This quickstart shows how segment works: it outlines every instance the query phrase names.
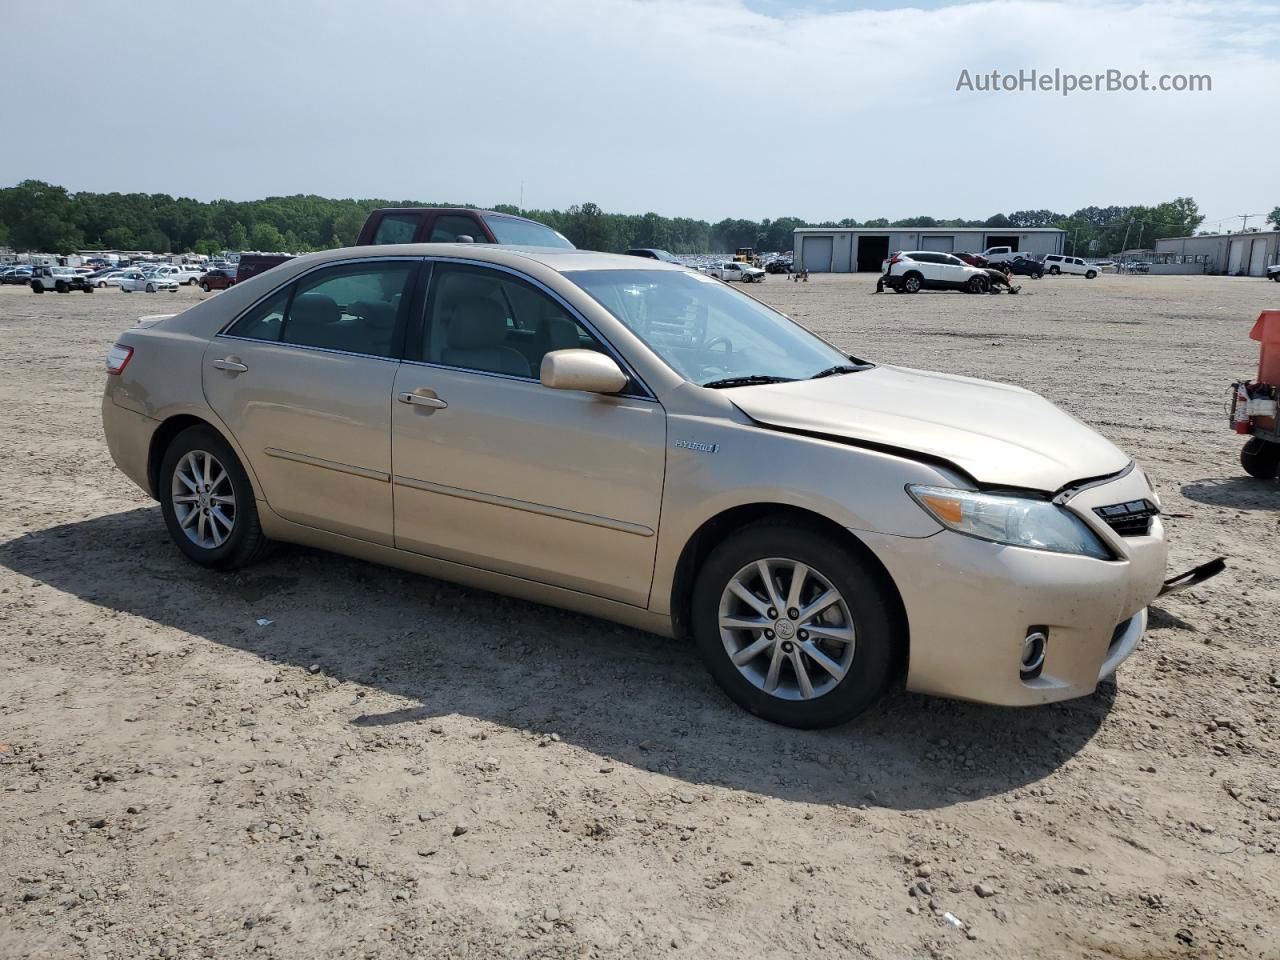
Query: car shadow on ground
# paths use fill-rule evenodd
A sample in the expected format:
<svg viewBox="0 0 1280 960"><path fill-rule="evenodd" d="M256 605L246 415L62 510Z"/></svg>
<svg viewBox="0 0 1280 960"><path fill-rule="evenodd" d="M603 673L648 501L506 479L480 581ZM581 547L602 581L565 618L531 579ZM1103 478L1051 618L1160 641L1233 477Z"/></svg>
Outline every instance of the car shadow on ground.
<svg viewBox="0 0 1280 960"><path fill-rule="evenodd" d="M1208 478L1187 483L1181 487L1180 493L1190 500L1209 505L1244 510L1274 510L1280 507L1280 483L1274 480L1266 480L1249 477L1233 477L1229 478Z"/></svg>
<svg viewBox="0 0 1280 960"><path fill-rule="evenodd" d="M772 725L740 710L719 692L689 645L606 622L317 551L286 547L258 566L233 574L210 572L187 562L169 542L158 509L150 506L27 533L0 545L0 565L100 607L139 617L284 665L319 668L332 678L370 688L367 697L354 697L348 722L362 728L408 725L458 713L510 727L551 733L611 760L663 773L693 784L714 784L801 801L924 810L1010 791L1041 780L1078 753L1093 737L1115 702L1115 685L1106 682L1089 698L1026 710L1004 709L898 693L852 724L826 731L798 731ZM407 705L378 710L376 692L401 698Z"/></svg>

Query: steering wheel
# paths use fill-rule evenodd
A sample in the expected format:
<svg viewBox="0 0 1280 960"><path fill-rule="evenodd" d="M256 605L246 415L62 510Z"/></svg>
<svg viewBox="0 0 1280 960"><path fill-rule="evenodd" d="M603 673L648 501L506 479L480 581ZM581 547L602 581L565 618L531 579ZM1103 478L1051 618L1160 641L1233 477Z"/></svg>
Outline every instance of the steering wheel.
<svg viewBox="0 0 1280 960"><path fill-rule="evenodd" d="M724 345L726 357L734 353L734 347L731 340L725 336L717 336L708 341L703 345L702 352L709 353L718 346Z"/></svg>

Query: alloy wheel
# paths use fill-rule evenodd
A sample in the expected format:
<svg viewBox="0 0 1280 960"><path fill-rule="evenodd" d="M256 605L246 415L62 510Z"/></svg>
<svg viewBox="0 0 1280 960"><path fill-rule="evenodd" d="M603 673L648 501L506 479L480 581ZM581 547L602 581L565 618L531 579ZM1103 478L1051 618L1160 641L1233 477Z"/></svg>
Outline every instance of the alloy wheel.
<svg viewBox="0 0 1280 960"><path fill-rule="evenodd" d="M174 469L171 482L171 500L179 526L191 542L204 549L215 549L223 545L231 535L235 525L236 511L235 493L229 473L212 454L201 450L193 450L184 455Z"/></svg>
<svg viewBox="0 0 1280 960"><path fill-rule="evenodd" d="M804 563L784 558L766 558L744 566L728 582L721 595L717 619L721 640L733 666L757 689L783 700L813 700L830 692L846 677L854 660L856 637L850 608L841 594L824 575Z"/></svg>

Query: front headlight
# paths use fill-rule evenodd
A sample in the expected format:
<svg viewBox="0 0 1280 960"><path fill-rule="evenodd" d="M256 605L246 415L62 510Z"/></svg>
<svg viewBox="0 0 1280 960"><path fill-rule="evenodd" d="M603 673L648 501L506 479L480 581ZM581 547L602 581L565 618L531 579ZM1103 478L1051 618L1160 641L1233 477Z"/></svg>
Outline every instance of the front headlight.
<svg viewBox="0 0 1280 960"><path fill-rule="evenodd" d="M1106 560L1113 559L1113 555L1091 529L1075 514L1046 500L912 484L906 488L919 505L939 522L954 531L991 542L1054 552L1083 555Z"/></svg>

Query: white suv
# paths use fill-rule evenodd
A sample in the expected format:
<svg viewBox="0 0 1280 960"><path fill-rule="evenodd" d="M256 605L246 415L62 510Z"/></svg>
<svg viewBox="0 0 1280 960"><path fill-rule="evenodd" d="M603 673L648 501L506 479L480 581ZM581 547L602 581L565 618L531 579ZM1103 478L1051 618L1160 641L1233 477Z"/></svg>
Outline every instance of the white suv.
<svg viewBox="0 0 1280 960"><path fill-rule="evenodd" d="M984 269L970 266L951 254L931 251L898 252L882 264L884 269L883 284L899 293L916 293L923 289L944 290L960 290L972 293L986 293L990 287L990 278Z"/></svg>
<svg viewBox="0 0 1280 960"><path fill-rule="evenodd" d="M1047 255L1044 259L1045 272L1051 275L1070 274L1083 276L1092 280L1098 276L1100 268L1094 264L1086 263L1083 259L1061 255Z"/></svg>

